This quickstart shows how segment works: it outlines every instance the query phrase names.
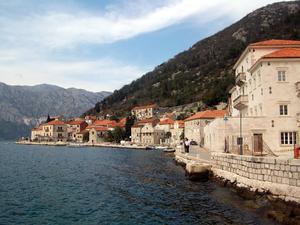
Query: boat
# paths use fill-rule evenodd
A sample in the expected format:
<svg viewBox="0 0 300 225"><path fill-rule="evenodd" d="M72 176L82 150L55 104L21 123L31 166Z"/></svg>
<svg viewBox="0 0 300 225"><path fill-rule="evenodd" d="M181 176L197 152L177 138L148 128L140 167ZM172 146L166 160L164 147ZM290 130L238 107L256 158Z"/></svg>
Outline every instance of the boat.
<svg viewBox="0 0 300 225"><path fill-rule="evenodd" d="M148 146L147 145L145 149L148 150L155 150L157 148L155 146L151 145Z"/></svg>
<svg viewBox="0 0 300 225"><path fill-rule="evenodd" d="M68 147L83 147L84 145L80 143L70 143L69 142Z"/></svg>
<svg viewBox="0 0 300 225"><path fill-rule="evenodd" d="M166 148L163 150L163 151L167 153L171 153L175 152L175 149L170 147Z"/></svg>

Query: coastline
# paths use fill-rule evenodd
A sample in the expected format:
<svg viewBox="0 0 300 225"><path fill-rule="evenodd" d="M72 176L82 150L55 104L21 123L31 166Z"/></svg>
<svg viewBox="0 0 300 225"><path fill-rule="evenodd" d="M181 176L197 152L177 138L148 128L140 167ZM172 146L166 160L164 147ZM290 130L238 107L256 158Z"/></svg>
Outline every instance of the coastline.
<svg viewBox="0 0 300 225"><path fill-rule="evenodd" d="M195 156L176 151L174 157L176 163L184 168L186 172L186 176L192 181L203 181L210 180L219 185L230 189L245 200L264 201L268 202L270 206L265 212L265 216L283 224L300 224L299 216L300 214L300 199L298 194L300 190L300 188L286 184L280 184L269 182L258 181L250 178L246 178L235 173L225 171L225 167L218 168L218 164L221 165L218 161L213 159L220 157L220 155L212 154L211 160L205 160ZM99 144L93 145L85 143L86 144L78 144L61 142L40 142L40 143L24 141L15 142L16 144L33 145L55 146L84 147L99 147L120 148L133 149L146 150L146 147L142 146L107 144ZM259 161L261 157L255 157L255 159L249 156L244 156L251 161L251 164ZM224 154L226 158L231 159L234 157L229 154ZM273 161L270 159L263 159L266 161Z"/></svg>
<svg viewBox="0 0 300 225"><path fill-rule="evenodd" d="M101 147L118 148L135 149L142 150L146 150L146 146L128 145L103 143L101 144L80 143L62 142L39 142L21 141L16 141L15 144L28 145L33 145L50 146L54 146L61 147L59 146L76 147Z"/></svg>
<svg viewBox="0 0 300 225"><path fill-rule="evenodd" d="M278 174L275 172L273 176L273 172L263 167L273 168L271 165L274 161L274 172L278 167L280 170L283 163L287 169L293 168L298 174L298 165L300 167L300 161L278 159L274 160L270 158L266 159L262 159L261 157L245 156L234 156L222 153L218 154L214 153L209 161L180 152L175 152L175 162L186 170L186 176L193 181L201 181L210 180L223 187L229 188L239 196L246 200L263 201L267 201L271 207L267 209L265 216L274 220L282 224L291 224L295 225L300 224L300 187L293 185L290 183L277 183L285 179L277 178ZM261 168L262 172L266 174L261 177L269 176L276 178L269 181L263 180L264 179L257 180L258 174L255 179L249 171L247 175L247 163L256 168ZM234 165L235 157L240 157L240 167ZM288 176L294 178L289 171ZM267 166L262 162L269 163Z"/></svg>

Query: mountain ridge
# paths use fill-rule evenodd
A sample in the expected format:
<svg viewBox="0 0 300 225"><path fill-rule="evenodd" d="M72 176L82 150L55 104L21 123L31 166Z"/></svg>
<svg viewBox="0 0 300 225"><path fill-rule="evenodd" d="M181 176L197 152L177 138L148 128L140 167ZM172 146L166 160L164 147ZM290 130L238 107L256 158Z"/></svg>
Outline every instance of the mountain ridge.
<svg viewBox="0 0 300 225"><path fill-rule="evenodd" d="M90 92L82 89L70 88L67 89L54 85L43 84L31 86L13 85L8 85L4 83L0 83L0 138L5 139L9 139L16 138L20 136L29 136L30 132L30 128L36 125L46 118L49 113L51 116L62 115L68 118L76 116L80 116L82 112L93 106L94 104L110 94L109 92Z"/></svg>
<svg viewBox="0 0 300 225"><path fill-rule="evenodd" d="M238 21L211 36L199 41L187 50L182 52L165 62L159 65L152 71L147 73L138 79L113 92L114 93L98 103L84 114L110 113L115 112L120 115L124 115L134 106L154 102L163 107L170 107L200 101L204 102L204 107L211 107L227 99L227 95L230 88L234 83L234 76L232 68L234 63L248 44L268 39L300 39L300 1L293 1L291 2L277 2L258 9L250 13Z"/></svg>

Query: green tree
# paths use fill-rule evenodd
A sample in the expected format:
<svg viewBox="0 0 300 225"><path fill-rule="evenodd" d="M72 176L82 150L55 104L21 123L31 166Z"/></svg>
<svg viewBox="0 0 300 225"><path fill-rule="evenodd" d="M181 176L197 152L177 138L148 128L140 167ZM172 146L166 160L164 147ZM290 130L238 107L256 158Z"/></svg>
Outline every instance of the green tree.
<svg viewBox="0 0 300 225"><path fill-rule="evenodd" d="M135 121L135 117L133 116L128 116L126 121L125 128L125 138L129 138L131 135L131 127L134 125Z"/></svg>
<svg viewBox="0 0 300 225"><path fill-rule="evenodd" d="M112 132L113 137L113 141L117 143L120 143L121 140L123 140L125 135L123 129L121 127L117 126L117 128L116 126Z"/></svg>

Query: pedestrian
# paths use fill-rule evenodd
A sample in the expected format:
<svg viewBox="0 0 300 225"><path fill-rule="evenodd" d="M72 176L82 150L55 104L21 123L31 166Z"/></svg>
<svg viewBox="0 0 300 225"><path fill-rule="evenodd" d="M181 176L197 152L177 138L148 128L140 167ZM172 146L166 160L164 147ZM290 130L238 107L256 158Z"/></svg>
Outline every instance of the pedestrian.
<svg viewBox="0 0 300 225"><path fill-rule="evenodd" d="M188 153L189 153L190 141L189 142L188 138L185 138L184 144L185 152Z"/></svg>

